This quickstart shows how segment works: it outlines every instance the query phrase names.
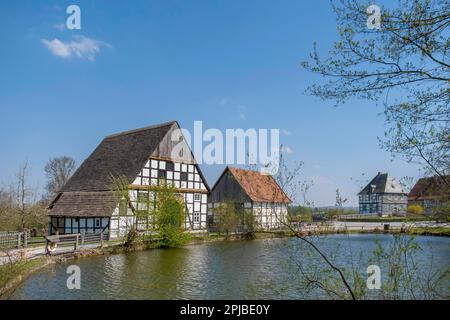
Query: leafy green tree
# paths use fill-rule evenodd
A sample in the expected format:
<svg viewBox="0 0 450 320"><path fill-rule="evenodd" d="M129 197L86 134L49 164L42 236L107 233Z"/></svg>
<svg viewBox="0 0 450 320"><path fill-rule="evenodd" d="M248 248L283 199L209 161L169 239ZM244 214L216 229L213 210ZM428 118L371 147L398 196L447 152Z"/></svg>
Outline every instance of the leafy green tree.
<svg viewBox="0 0 450 320"><path fill-rule="evenodd" d="M161 247L169 248L181 246L189 241L189 235L185 232L186 210L186 206L183 200L178 196L177 196L175 188L166 184L161 184L160 186L152 188L156 198L156 207L153 214L155 223L154 227L158 234L158 241Z"/></svg>
<svg viewBox="0 0 450 320"><path fill-rule="evenodd" d="M127 215L130 210L134 219L126 219L127 223L132 220L126 227L127 232L125 236L125 246L133 246L142 242L142 238L140 235L154 232L155 237L160 247L164 247L168 248L183 245L189 241L189 235L185 232L186 208L184 201L176 192L175 188L165 183L161 183L157 186L147 186L138 190L131 189L127 178L123 176L111 177L110 191L112 190L119 204L121 215ZM135 191L137 195L135 203L131 200L130 193ZM141 225L145 226L143 229Z"/></svg>
<svg viewBox="0 0 450 320"><path fill-rule="evenodd" d="M213 209L214 215L216 218L216 223L219 234L224 234L226 239L228 239L230 234L236 232L238 227L240 223L240 218L236 211L235 204L230 201L223 203L218 207Z"/></svg>
<svg viewBox="0 0 450 320"><path fill-rule="evenodd" d="M409 162L421 162L428 171L440 176L446 185L450 188L450 181L444 176L450 171L450 104L449 77L450 71L448 30L450 23L450 3L445 0L398 0L397 6L381 7L380 29L368 29L368 18L373 12L368 9L373 1L342 0L333 3L340 39L336 42L326 58L321 58L315 42L309 61L301 62L304 69L326 77L325 83L311 85L307 92L324 100L331 100L338 104L344 103L351 98L365 99L383 104L386 123L385 137L380 139L381 146L395 156L399 155Z"/></svg>

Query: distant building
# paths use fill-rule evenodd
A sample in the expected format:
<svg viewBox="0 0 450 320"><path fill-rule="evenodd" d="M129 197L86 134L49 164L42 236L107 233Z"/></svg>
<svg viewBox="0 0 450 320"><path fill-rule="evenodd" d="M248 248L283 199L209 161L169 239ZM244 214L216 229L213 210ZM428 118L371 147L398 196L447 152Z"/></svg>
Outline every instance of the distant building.
<svg viewBox="0 0 450 320"><path fill-rule="evenodd" d="M406 214L407 206L407 194L397 180L392 176L386 173L381 173L379 172L375 178L359 193L359 210L360 214L377 214L383 216L401 214Z"/></svg>
<svg viewBox="0 0 450 320"><path fill-rule="evenodd" d="M436 177L431 177L419 179L411 191L408 196L408 205L420 204L424 209L424 213L428 214L433 213L433 210L441 205L446 202L450 201L450 189L443 181L441 177L435 176ZM450 181L450 174L444 178L448 181Z"/></svg>
<svg viewBox="0 0 450 320"><path fill-rule="evenodd" d="M288 212L288 205L292 202L272 176L260 174L260 172L227 167L211 191L209 207L209 219L212 226L218 223L219 218L214 209L226 203L233 203L236 209L246 214L254 214L256 224L259 228L267 230L280 228L286 220Z"/></svg>

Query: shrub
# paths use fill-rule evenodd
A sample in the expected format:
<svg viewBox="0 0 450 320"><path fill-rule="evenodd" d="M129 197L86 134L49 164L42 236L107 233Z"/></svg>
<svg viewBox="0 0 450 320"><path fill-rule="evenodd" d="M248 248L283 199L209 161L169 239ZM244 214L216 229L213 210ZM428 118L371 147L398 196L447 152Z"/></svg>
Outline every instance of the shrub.
<svg viewBox="0 0 450 320"><path fill-rule="evenodd" d="M424 210L422 206L418 204L412 204L414 205L409 205L407 211L411 214L423 214L424 212Z"/></svg>

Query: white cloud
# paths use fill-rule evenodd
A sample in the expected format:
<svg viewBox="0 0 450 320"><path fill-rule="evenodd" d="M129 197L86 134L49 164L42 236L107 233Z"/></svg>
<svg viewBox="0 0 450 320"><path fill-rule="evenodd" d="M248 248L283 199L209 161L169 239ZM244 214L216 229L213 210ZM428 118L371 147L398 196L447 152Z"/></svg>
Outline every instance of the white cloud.
<svg viewBox="0 0 450 320"><path fill-rule="evenodd" d="M63 42L58 39L54 39L50 41L45 39L42 39L42 41L53 54L62 58L67 58L71 56L72 55L70 46L69 46Z"/></svg>
<svg viewBox="0 0 450 320"><path fill-rule="evenodd" d="M286 136L290 136L291 134L291 132L285 129L281 130L281 133Z"/></svg>
<svg viewBox="0 0 450 320"><path fill-rule="evenodd" d="M109 45L101 41L78 35L73 37L71 41L65 42L60 40L56 38L52 40L42 39L43 44L50 50L50 52L59 57L64 59L67 58L76 57L82 59L86 59L92 61L94 61L96 57L100 52L102 46L109 46Z"/></svg>

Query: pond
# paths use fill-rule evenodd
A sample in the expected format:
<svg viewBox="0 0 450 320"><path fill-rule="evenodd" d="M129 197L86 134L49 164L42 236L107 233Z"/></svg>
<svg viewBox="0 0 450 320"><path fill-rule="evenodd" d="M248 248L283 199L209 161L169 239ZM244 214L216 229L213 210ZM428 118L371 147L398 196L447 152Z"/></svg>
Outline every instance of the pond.
<svg viewBox="0 0 450 320"><path fill-rule="evenodd" d="M141 252L104 256L97 256L50 266L35 273L16 289L9 298L16 299L136 299L164 300L181 299L206 300L224 299L226 300L327 298L321 292L307 292L299 285L298 272L298 258L312 268L321 268L322 260L312 254L305 254L308 250L298 238L279 239L229 242L196 245L173 249L158 249ZM312 240L339 266L348 268L355 265L364 273L369 263L369 257L378 244L386 248L393 243L393 235L336 235L320 237ZM438 237L416 237L413 241L422 247L416 258L425 265L432 263L434 268L441 271L447 269L450 264L450 238ZM81 290L68 290L66 282L68 277L67 267L74 264L79 265L81 272Z"/></svg>

